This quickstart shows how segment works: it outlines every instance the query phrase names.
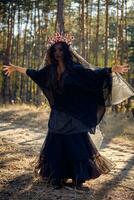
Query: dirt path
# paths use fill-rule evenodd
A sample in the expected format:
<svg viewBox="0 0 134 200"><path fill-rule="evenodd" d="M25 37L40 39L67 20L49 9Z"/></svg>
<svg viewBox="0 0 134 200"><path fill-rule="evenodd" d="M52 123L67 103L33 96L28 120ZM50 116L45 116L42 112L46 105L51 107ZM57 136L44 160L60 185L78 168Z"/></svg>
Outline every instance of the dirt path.
<svg viewBox="0 0 134 200"><path fill-rule="evenodd" d="M106 136L101 151L103 155L104 155L115 162L116 166L108 175L102 176L95 180L89 181L84 185L88 187L86 191L69 188L64 188L60 190L55 190L42 181L40 181L33 176L33 162L38 154L45 137L47 130L48 110L37 109L24 106L17 107L2 108L0 110L0 181L1 179L0 185L1 189L0 196L0 200L55 200L59 199L64 200L104 200L134 200L134 129L134 120L126 118L123 116L114 117L109 115L102 124L106 126L104 132L110 131ZM124 134L117 137L112 134L120 131ZM111 135L113 139L111 141Z"/></svg>

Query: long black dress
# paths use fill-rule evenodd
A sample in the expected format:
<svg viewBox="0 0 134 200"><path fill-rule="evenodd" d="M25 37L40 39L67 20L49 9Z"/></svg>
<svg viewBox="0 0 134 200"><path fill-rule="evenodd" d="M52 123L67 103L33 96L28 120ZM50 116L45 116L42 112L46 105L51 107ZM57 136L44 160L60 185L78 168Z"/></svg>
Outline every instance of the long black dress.
<svg viewBox="0 0 134 200"><path fill-rule="evenodd" d="M111 162L99 154L88 133L94 133L95 128L104 115L106 103L111 93L111 69L104 69L93 71L85 68L75 63L71 70L66 69L59 80L54 82L51 75L55 73L54 66L47 66L40 70L27 69L26 73L38 84L46 96L50 104L51 110L48 126L48 133L41 150L37 167L38 171L41 176L57 183L61 183L65 179L73 179L75 182L80 183L84 182L89 179L98 177L102 174L110 171Z"/></svg>

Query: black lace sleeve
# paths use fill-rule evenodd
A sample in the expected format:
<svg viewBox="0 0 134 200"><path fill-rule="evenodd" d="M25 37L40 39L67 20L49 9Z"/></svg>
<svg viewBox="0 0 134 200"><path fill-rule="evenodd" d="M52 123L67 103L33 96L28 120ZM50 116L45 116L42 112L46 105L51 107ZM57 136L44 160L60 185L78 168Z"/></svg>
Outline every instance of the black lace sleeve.
<svg viewBox="0 0 134 200"><path fill-rule="evenodd" d="M97 91L98 90L103 89L111 85L112 72L111 68L102 68L94 70L89 69L85 69L87 70L86 73L87 73L88 83L91 88L92 89Z"/></svg>
<svg viewBox="0 0 134 200"><path fill-rule="evenodd" d="M112 101L112 72L111 68L101 68L103 69L99 69L92 71L88 72L89 80L90 78L89 85L91 86L90 89L94 91L92 92L91 92L96 109L93 110L93 114L96 113L96 125L99 124L103 117L106 110L106 106L110 106ZM95 127L93 127L90 129L90 133L94 133L95 131ZM92 81L92 85L91 83Z"/></svg>
<svg viewBox="0 0 134 200"><path fill-rule="evenodd" d="M80 90L84 90L86 93L86 98L85 96L81 97L80 95L81 101L80 100L74 103L78 104L77 107L81 108L82 106L81 112L77 111L73 105L70 110L75 113L78 113L74 116L78 116L81 121L89 127L90 133L95 133L95 128L100 122L106 110L106 106L110 106L111 105L112 91L112 72L111 68L105 68L94 70L88 68L84 68L80 66L75 66L74 69L70 70L70 71L71 76L72 74L73 80Z"/></svg>
<svg viewBox="0 0 134 200"><path fill-rule="evenodd" d="M75 67L75 70L70 70L70 73L73 75L74 79L79 86L83 88L90 93L94 94L93 95L101 93L103 93L103 96L102 94L100 95L104 97L104 100L107 100L108 96L111 95L112 85L112 72L111 68L102 68L94 70L88 68L84 68L80 66Z"/></svg>
<svg viewBox="0 0 134 200"><path fill-rule="evenodd" d="M101 92L102 91L105 104L105 106L107 106L111 105L112 97L112 69L110 68L104 68L96 70L94 72L96 75L98 83L97 83L98 85L98 89L99 87Z"/></svg>
<svg viewBox="0 0 134 200"><path fill-rule="evenodd" d="M31 68L26 70L26 74L39 86L41 87L45 87L46 78L47 74L46 76L47 72L47 67L45 67L39 70L31 69Z"/></svg>

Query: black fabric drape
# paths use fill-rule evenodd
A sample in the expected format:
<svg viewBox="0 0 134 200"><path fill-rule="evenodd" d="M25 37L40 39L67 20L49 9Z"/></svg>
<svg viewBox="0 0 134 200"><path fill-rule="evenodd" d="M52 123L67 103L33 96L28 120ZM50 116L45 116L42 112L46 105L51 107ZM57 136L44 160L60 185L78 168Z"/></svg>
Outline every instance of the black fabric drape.
<svg viewBox="0 0 134 200"><path fill-rule="evenodd" d="M111 98L112 80L111 68L104 68L96 70L92 70L87 68L85 68L81 65L77 63L72 63L74 64L70 66L66 66L67 74L64 80L62 91L60 93L57 89L57 85L58 81L56 79L56 66L51 65L47 66L40 70L27 69L27 75L31 77L33 81L37 83L47 98L50 104L50 107L56 109L69 113L74 117L80 120L89 128L90 133L94 133L96 125L99 124L105 112L106 106L110 105Z"/></svg>

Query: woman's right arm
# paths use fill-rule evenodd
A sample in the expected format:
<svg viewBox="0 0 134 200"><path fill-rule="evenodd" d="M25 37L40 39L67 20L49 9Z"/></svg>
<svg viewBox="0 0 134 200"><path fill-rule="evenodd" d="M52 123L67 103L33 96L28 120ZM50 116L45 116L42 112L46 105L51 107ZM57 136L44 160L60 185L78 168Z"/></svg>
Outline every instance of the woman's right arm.
<svg viewBox="0 0 134 200"><path fill-rule="evenodd" d="M5 65L3 66L3 70L5 74L5 75L10 76L12 73L16 71L26 75L27 68L22 67L11 64L9 65Z"/></svg>
<svg viewBox="0 0 134 200"><path fill-rule="evenodd" d="M5 74L5 75L9 76L14 72L16 71L26 75L32 79L35 83L41 87L45 87L46 84L48 67L47 66L43 68L38 70L30 68L26 68L18 66L11 64L7 65L5 65L3 66L3 70Z"/></svg>

